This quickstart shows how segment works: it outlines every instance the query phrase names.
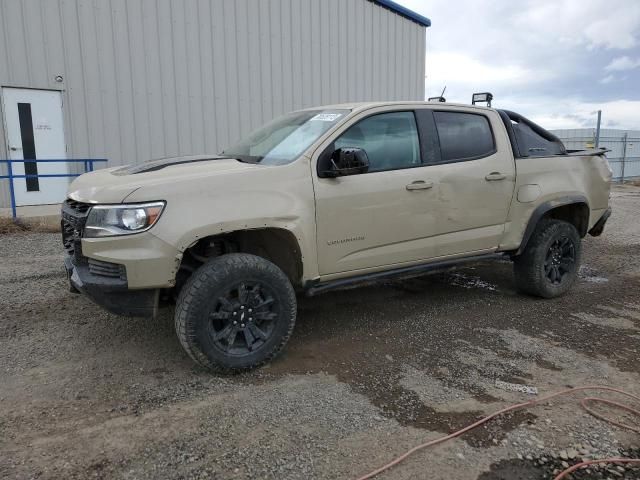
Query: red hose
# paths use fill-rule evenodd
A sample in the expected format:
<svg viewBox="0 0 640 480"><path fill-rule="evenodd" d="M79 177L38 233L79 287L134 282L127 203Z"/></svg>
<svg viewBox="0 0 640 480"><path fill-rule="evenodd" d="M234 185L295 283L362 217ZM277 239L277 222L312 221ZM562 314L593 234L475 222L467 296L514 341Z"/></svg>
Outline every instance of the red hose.
<svg viewBox="0 0 640 480"><path fill-rule="evenodd" d="M631 463L640 464L640 459L614 458L604 458L606 459L601 459L581 462L581 463L574 465L560 473L558 476L554 477L554 480L560 480L568 475L573 472L583 467L594 464L615 463Z"/></svg>
<svg viewBox="0 0 640 480"><path fill-rule="evenodd" d="M568 389L526 402L513 405L497 411L464 428L445 436L417 445L388 463L357 479L364 480L370 479L400 463L414 453L422 449L439 444L459 436L481 425L498 416L508 412L534 406L540 403L548 401L554 398L586 390L597 390L614 392L630 398L640 403L640 397L616 388L604 386L585 386ZM590 414L614 425L640 433L637 427L614 421L594 411L586 405L590 402L597 402L614 406L640 417L640 411L623 404L595 397L588 397L581 401L581 406ZM575 465L560 473L554 480L560 480L570 473L583 466L595 463L640 463L640 459L631 459L618 458L610 459L595 460Z"/></svg>

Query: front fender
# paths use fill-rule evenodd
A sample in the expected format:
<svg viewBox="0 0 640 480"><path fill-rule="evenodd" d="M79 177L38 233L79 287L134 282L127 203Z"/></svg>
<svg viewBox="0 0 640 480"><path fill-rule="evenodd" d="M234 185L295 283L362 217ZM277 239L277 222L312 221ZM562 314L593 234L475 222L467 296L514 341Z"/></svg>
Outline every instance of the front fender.
<svg viewBox="0 0 640 480"><path fill-rule="evenodd" d="M130 196L126 201L139 201L143 199L154 198L166 200L166 207L157 223L153 228L153 234L174 247L181 253L203 238L240 231L275 228L288 231L295 237L304 260L304 277L317 275L317 258L315 254L315 204L308 163L301 159L289 165L255 168L232 174L216 177L190 178L188 182L177 182L173 185L154 186L144 185Z"/></svg>

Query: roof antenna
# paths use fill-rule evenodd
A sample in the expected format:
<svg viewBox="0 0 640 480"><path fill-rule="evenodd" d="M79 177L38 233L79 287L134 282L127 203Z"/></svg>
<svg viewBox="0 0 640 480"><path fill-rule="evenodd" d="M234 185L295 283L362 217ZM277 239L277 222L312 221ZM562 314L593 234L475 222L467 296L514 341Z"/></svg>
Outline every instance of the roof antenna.
<svg viewBox="0 0 640 480"><path fill-rule="evenodd" d="M440 96L434 97L429 97L428 100L430 102L446 102L446 100L443 96L446 90L446 85L445 85L442 92Z"/></svg>

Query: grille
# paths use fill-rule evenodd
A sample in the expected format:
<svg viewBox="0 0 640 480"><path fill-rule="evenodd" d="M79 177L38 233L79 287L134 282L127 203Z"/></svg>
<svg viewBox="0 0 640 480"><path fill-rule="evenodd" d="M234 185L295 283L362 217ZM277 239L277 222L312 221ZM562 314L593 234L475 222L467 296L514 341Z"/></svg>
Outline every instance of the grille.
<svg viewBox="0 0 640 480"><path fill-rule="evenodd" d="M62 204L62 209L61 214L62 218L61 222L62 238L63 247L68 255L73 256L77 263L86 263L86 258L82 255L81 244L82 231L86 222L87 214L92 205L68 199Z"/></svg>
<svg viewBox="0 0 640 480"><path fill-rule="evenodd" d="M91 207L91 204L83 203L71 199L67 199L64 204L69 209L81 215L85 215Z"/></svg>
<svg viewBox="0 0 640 480"><path fill-rule="evenodd" d="M126 281L126 273L124 265L122 265L106 262L100 261L93 259L88 259L88 264L89 272L96 275L113 278L119 278Z"/></svg>
<svg viewBox="0 0 640 480"><path fill-rule="evenodd" d="M67 254L73 255L74 251L74 227L68 223L63 220L61 225L62 229L62 235L63 247Z"/></svg>

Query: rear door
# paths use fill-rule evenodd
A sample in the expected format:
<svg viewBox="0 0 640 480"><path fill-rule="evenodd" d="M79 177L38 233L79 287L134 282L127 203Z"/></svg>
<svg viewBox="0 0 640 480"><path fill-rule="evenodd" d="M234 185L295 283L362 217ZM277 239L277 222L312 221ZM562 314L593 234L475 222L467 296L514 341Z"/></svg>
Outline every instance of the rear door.
<svg viewBox="0 0 640 480"><path fill-rule="evenodd" d="M462 254L483 253L497 248L504 233L505 224L515 185L515 164L508 139L498 114L494 111L468 108L444 109L430 106L417 110L421 136L426 139L437 139L436 154L429 157L426 178L434 186L428 197L429 209L438 219L433 222L430 234L430 246L434 257Z"/></svg>

